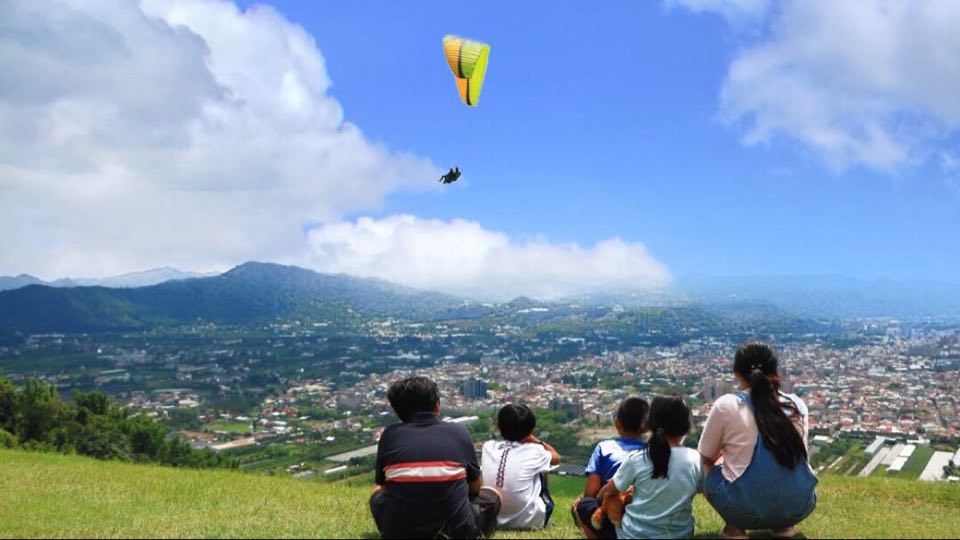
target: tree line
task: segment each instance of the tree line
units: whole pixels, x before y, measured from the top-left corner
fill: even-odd
[[[136,413],[115,403],[103,391],[73,392],[73,402],[63,401],[53,384],[37,380],[29,380],[20,388],[15,387],[10,380],[0,376],[0,447],[78,454],[108,460],[159,464],[178,467],[207,468],[215,467],[236,468],[236,463],[208,449],[197,450],[189,443],[168,432],[167,428],[143,413]]]

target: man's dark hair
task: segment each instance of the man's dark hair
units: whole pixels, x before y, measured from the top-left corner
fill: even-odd
[[[434,412],[439,401],[439,393],[436,383],[426,377],[420,376],[412,376],[392,383],[387,392],[388,401],[401,421],[406,422],[410,421],[417,412]]]
[[[534,414],[526,405],[520,404],[508,404],[501,408],[498,413],[497,420],[498,427],[503,438],[508,441],[519,442],[532,434],[536,426],[536,418]]]
[[[649,410],[649,406],[646,400],[639,397],[628,397],[619,406],[617,411],[616,418],[620,423],[623,430],[632,433],[639,433],[641,432]]]

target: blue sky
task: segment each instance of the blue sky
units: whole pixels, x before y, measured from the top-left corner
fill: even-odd
[[[334,85],[331,92],[343,105],[347,119],[359,125],[368,136],[393,148],[431,157],[441,166],[459,165],[465,172],[463,183],[440,193],[404,193],[391,196],[377,215],[408,213],[427,218],[467,218],[515,237],[545,235],[550,241],[588,244],[613,236],[643,243],[678,276],[690,274],[842,274],[854,276],[954,280],[960,257],[960,199],[939,168],[925,163],[880,171],[855,163],[837,172],[804,145],[781,136],[755,147],[741,144],[742,130],[718,120],[719,96],[729,64],[739,50],[759,37],[730,27],[723,17],[650,2],[615,2],[602,4],[487,2],[480,8],[455,2],[433,3],[412,10],[408,4],[380,2],[308,3],[279,1],[276,8],[312,33],[323,53]],[[447,33],[469,36],[492,44],[490,66],[479,108],[471,109],[460,104],[440,49],[440,38]]]
[[[507,298],[521,294],[547,298],[585,292],[660,288],[688,275],[836,274],[856,277],[958,281],[960,202],[960,55],[960,3],[809,0],[674,0],[588,4],[544,2],[424,3],[194,0],[13,1],[6,4],[0,52],[0,275],[30,273],[43,278],[98,277],[164,266],[196,271],[222,270],[250,260],[294,264],[322,271],[376,277],[411,286],[479,297]],[[458,34],[490,43],[490,63],[479,107],[462,105],[440,47],[444,34]],[[458,183],[440,187],[436,178],[452,165],[465,172]]]

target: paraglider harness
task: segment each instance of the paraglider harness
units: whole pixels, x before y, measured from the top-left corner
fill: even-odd
[[[461,174],[458,167],[454,169],[450,169],[449,173],[442,175],[439,181],[445,184],[453,183],[458,180]]]

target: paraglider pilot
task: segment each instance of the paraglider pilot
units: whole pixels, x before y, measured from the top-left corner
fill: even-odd
[[[459,179],[461,173],[458,166],[450,169],[448,173],[444,174],[439,181],[445,184],[452,183]]]

